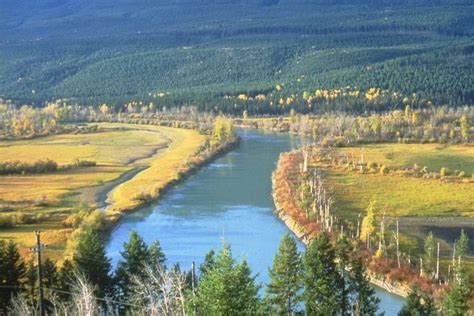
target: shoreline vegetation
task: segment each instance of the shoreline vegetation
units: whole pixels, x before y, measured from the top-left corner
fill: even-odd
[[[417,263],[416,253],[412,253],[413,258],[399,250],[394,253],[389,224],[385,212],[380,217],[373,214],[375,206],[370,202],[366,216],[362,219],[358,218],[356,224],[348,220],[334,210],[333,206],[338,204],[333,200],[339,198],[327,187],[328,183],[324,177],[324,163],[328,167],[329,162],[316,155],[316,161],[313,152],[314,148],[307,146],[281,155],[276,168],[272,176],[272,194],[276,208],[275,213],[298,238],[307,245],[322,232],[328,232],[334,241],[340,235],[346,234],[355,246],[356,253],[363,257],[368,270],[371,283],[386,290],[391,293],[407,298],[414,287],[432,295],[437,302],[442,301],[444,293],[451,283],[455,283],[453,276],[456,269],[461,268],[461,259],[453,261],[452,265],[448,267],[444,264],[432,271],[434,258],[430,258],[432,263]],[[314,192],[315,199],[312,203],[306,199],[308,191]],[[405,240],[398,237],[398,224],[396,234],[397,250],[399,246],[399,240]],[[464,258],[463,267],[468,262]],[[374,222],[371,228],[369,222]],[[419,254],[421,259],[426,257]]]
[[[279,219],[287,226],[289,230],[293,232],[297,238],[307,246],[311,243],[311,242],[320,232],[305,219],[301,218],[301,215],[297,209],[290,209],[285,205],[288,205],[287,201],[292,198],[288,187],[281,182],[286,181],[282,166],[285,161],[285,156],[289,154],[289,153],[282,155],[279,160],[275,171],[272,177],[272,195],[275,206],[275,212]],[[395,284],[386,282],[383,278],[372,273],[368,273],[369,281],[373,284],[385,290],[390,293],[406,298],[410,292],[410,286],[403,284]]]

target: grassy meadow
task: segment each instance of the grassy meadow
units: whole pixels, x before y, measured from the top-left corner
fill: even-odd
[[[339,157],[345,157],[350,161],[362,161],[368,166],[362,174],[357,166],[354,171],[335,164],[321,165],[324,175],[335,196],[335,208],[338,215],[355,223],[359,214],[363,217],[370,202],[375,201],[380,214],[384,213],[391,229],[395,229],[395,217],[400,219],[401,247],[414,255],[423,249],[423,241],[430,230],[440,243],[442,256],[450,257],[453,242],[457,239],[462,227],[471,237],[474,232],[474,183],[472,176],[474,172],[474,147],[469,145],[409,144],[389,144],[385,143],[338,148],[334,154]],[[431,173],[431,177],[423,177],[419,171],[424,168]],[[440,168],[447,168],[448,172],[447,177],[439,176]],[[389,172],[382,175],[381,166],[388,167]],[[457,176],[462,170],[465,174],[463,178]],[[376,165],[375,169],[370,169],[370,165]]]
[[[374,162],[378,164],[396,168],[413,167],[415,164],[422,168],[426,166],[429,171],[439,171],[444,167],[451,171],[459,170],[464,172],[469,176],[474,175],[474,146],[470,145],[457,145],[423,144],[371,144],[366,146],[343,148],[337,150],[349,156],[360,158],[362,155],[365,162]]]
[[[336,155],[347,157],[351,160],[363,161],[369,165],[374,164],[380,166],[384,165],[388,167],[389,173],[384,175],[376,171],[360,173],[358,170],[348,171],[343,168],[329,168],[324,171],[328,180],[336,195],[336,206],[339,212],[353,219],[360,213],[363,214],[371,200],[376,200],[380,208],[384,210],[387,216],[392,217],[474,216],[474,185],[472,181],[472,175],[474,171],[474,147],[469,145],[446,146],[435,144],[372,144],[364,146],[338,148]],[[426,167],[429,172],[438,172],[443,168],[447,167],[449,178],[425,178],[418,176],[412,176],[397,172],[401,170],[413,170],[416,164],[416,170]],[[455,171],[465,173],[463,181],[455,176]]]
[[[98,132],[89,134],[67,135],[56,135],[28,140],[0,142],[0,162],[15,160],[26,162],[33,162],[43,159],[52,159],[60,165],[72,164],[77,160],[96,161],[97,166],[62,170],[54,173],[5,176],[0,176],[0,217],[13,217],[15,222],[13,226],[0,228],[0,238],[15,239],[22,247],[31,247],[34,242],[34,229],[41,229],[44,233],[42,238],[49,246],[53,255],[60,255],[63,249],[68,235],[72,230],[62,224],[67,216],[80,210],[96,208],[106,196],[109,189],[113,192],[109,207],[114,210],[124,210],[138,206],[140,201],[134,198],[141,192],[155,192],[176,177],[177,169],[184,162],[186,158],[194,153],[205,138],[196,131],[163,127],[104,123],[99,125]],[[119,189],[113,190],[118,185]]]

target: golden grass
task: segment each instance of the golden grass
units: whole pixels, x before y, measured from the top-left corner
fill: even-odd
[[[21,224],[12,228],[0,229],[0,239],[15,239],[23,249],[34,244],[34,230],[39,229],[43,231],[43,241],[49,245],[48,252],[54,257],[59,257],[64,249],[66,240],[71,230],[62,226],[62,221],[71,211],[85,203],[87,207],[95,207],[93,192],[132,169],[145,166],[149,167],[118,187],[114,192],[112,200],[112,209],[124,210],[138,206],[139,202],[133,197],[142,192],[155,193],[177,177],[178,169],[188,157],[194,153],[205,138],[196,131],[154,126],[122,124],[116,123],[100,123],[100,132],[89,134],[67,135],[58,135],[23,141],[0,141],[0,161],[17,160],[30,162],[48,158],[62,164],[72,163],[77,159],[96,161],[99,165],[92,167],[73,169],[50,174],[43,174],[19,176],[0,176],[0,209],[3,213],[20,212],[37,215],[41,214],[46,215],[39,224]]]
[[[133,160],[148,156],[154,152],[157,147],[166,145],[169,139],[162,135],[156,135],[161,132],[158,130],[126,130],[120,131],[111,129],[119,127],[118,125],[108,124],[98,124],[105,131],[91,134],[63,135],[58,135],[30,140],[18,141],[0,141],[0,161],[18,160],[28,162],[33,162],[42,159],[49,158],[61,164],[73,163],[76,159],[83,160],[93,160],[100,164],[125,164]]]
[[[119,166],[97,166],[95,167],[83,168],[52,174],[45,174],[22,176],[4,176],[0,177],[0,198],[5,201],[16,202],[30,202],[34,203],[40,200],[44,200],[49,203],[59,203],[63,195],[74,191],[83,187],[99,185],[104,182],[111,181],[130,168]]]
[[[158,195],[158,192],[166,186],[170,182],[178,179],[177,170],[185,163],[185,158],[194,154],[199,146],[204,140],[206,136],[200,135],[197,131],[162,127],[160,128],[163,134],[174,140],[173,143],[166,150],[159,154],[150,161],[150,167],[138,174],[130,180],[118,186],[112,193],[110,201],[112,205],[109,209],[113,211],[122,211],[136,207],[141,203],[136,197],[141,194],[148,194],[155,199]]]

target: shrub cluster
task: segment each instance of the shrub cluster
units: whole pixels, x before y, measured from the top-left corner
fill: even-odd
[[[48,159],[44,160],[40,160],[32,163],[23,162],[19,161],[9,161],[0,163],[0,175],[30,174],[34,174],[49,173],[54,172],[58,170],[58,165],[55,161]]]

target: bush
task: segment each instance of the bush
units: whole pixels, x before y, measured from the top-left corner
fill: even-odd
[[[14,226],[14,221],[12,216],[10,215],[0,215],[0,228],[10,228]]]
[[[9,161],[0,163],[0,175],[31,174],[45,173],[54,172],[58,170],[58,165],[55,161],[48,159],[44,160],[40,160],[33,163],[29,163],[18,161]]]
[[[75,165],[78,167],[92,167],[97,165],[98,164],[94,161],[82,160],[76,160]]]
[[[380,173],[383,175],[385,175],[389,173],[389,168],[387,166],[383,165],[380,170]]]
[[[447,176],[448,174],[448,169],[446,167],[442,167],[440,171],[440,176],[443,177]]]
[[[370,169],[374,169],[378,167],[377,163],[373,162],[369,162],[367,165],[368,168]]]

